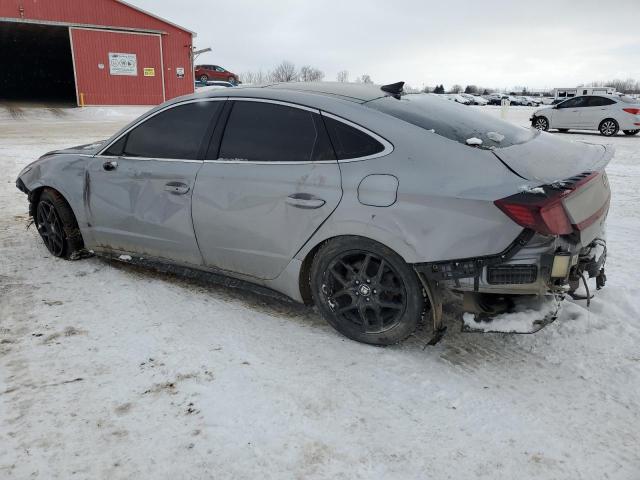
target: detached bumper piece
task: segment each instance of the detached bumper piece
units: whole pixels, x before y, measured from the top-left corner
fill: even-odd
[[[507,312],[491,316],[487,312],[477,313],[464,313],[462,331],[473,333],[506,333],[529,334],[535,333],[556,320],[561,307],[561,298],[550,295],[543,297],[517,299],[510,298],[511,305]],[[486,309],[487,305],[477,305],[476,311]],[[465,303],[470,301],[465,297]]]

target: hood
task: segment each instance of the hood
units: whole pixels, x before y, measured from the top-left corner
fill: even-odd
[[[95,155],[100,149],[104,144],[107,140],[102,140],[88,144],[81,145],[59,150],[49,152],[42,156],[46,156],[56,154],[74,154],[91,155]]]
[[[591,144],[584,142],[572,142],[564,140],[545,132],[543,132],[529,141],[492,151],[498,158],[518,175],[528,180],[549,184],[564,180],[585,172],[602,171],[613,157],[614,149],[612,145]]]

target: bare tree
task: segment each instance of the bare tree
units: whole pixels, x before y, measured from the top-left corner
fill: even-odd
[[[460,85],[456,84],[452,86],[450,93],[458,94],[459,93],[462,91],[462,86]]]
[[[349,73],[347,70],[343,70],[339,72],[338,72],[336,78],[338,82],[340,82],[344,83],[349,81]]]
[[[240,79],[242,83],[247,84],[251,84],[258,85],[262,84],[267,83],[268,79],[270,76],[270,72],[264,73],[260,70],[258,71],[248,71],[240,74]]]
[[[269,75],[271,81],[276,82],[289,82],[296,81],[299,75],[293,63],[286,61],[284,61],[276,67]]]
[[[298,80],[302,82],[306,82],[321,81],[324,77],[324,72],[316,68],[307,65],[300,67],[300,71],[298,76]]]
[[[370,76],[366,74],[363,74],[363,75],[355,79],[357,83],[372,84],[373,82]]]

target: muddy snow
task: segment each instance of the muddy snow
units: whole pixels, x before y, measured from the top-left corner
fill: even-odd
[[[102,140],[144,110],[134,108],[56,109],[0,107],[0,470],[0,478],[147,478],[160,479],[187,478],[280,479],[301,478],[462,479],[638,479],[640,474],[640,298],[637,292],[640,266],[640,137],[605,138],[591,133],[553,134],[569,140],[616,144],[617,153],[608,170],[614,196],[608,222],[608,284],[591,303],[567,301],[557,321],[534,335],[460,333],[461,315],[450,307],[446,319],[449,330],[440,345],[424,348],[426,340],[421,333],[395,348],[374,348],[350,341],[337,334],[311,309],[223,286],[196,282],[96,258],[72,262],[53,259],[28,223],[26,197],[14,187],[15,177],[23,166],[49,150]],[[512,106],[507,119],[524,125],[533,109]],[[500,108],[482,107],[498,116]]]

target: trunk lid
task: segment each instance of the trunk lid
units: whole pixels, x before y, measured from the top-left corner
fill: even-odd
[[[516,173],[525,179],[543,184],[550,184],[565,180],[585,172],[603,171],[615,152],[612,145],[599,145],[582,142],[570,142],[557,138],[552,134],[541,133],[527,142],[493,150],[494,154],[505,164]]]
[[[614,150],[612,146],[594,145],[581,142],[567,142],[547,134],[541,134],[528,142],[501,149],[494,150],[494,154],[506,165],[519,175],[529,181],[521,193],[509,197],[508,205],[516,205],[529,211],[535,220],[533,230],[547,230],[542,233],[563,234],[572,231],[579,235],[580,242],[584,247],[603,234],[603,228],[609,208],[611,194],[608,180],[604,169],[613,156]],[[516,222],[522,224],[524,217],[514,218]],[[565,225],[555,233],[553,226]]]

